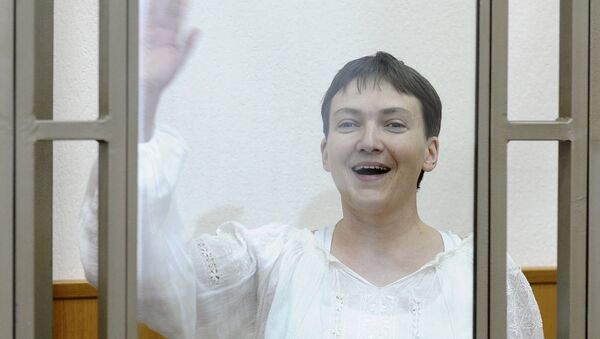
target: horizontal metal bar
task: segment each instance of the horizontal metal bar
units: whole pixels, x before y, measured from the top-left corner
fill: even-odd
[[[93,140],[110,141],[114,130],[109,117],[103,119],[91,121],[64,121],[36,120],[33,124],[33,137],[37,140]]]
[[[573,141],[573,133],[572,118],[560,118],[555,121],[508,121],[505,126],[506,140],[546,140],[569,141]]]

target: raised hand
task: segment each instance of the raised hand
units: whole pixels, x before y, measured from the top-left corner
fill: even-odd
[[[140,44],[140,89],[143,99],[140,103],[139,132],[139,142],[146,142],[152,137],[154,130],[154,125],[157,107],[162,93],[175,77],[189,55],[197,39],[199,30],[195,28],[184,36],[181,29],[183,18],[187,9],[187,0],[147,0],[143,2]]]
[[[195,28],[184,37],[181,31],[183,17],[187,8],[187,0],[148,0],[142,19],[141,44],[141,59],[142,63],[141,74],[142,85],[147,89],[161,92],[173,79],[184,63],[193,47],[199,31]]]

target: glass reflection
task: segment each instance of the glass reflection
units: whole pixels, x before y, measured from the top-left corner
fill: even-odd
[[[236,8],[236,21],[207,22],[202,43],[195,54],[189,54],[198,37],[197,29],[182,28],[183,4],[177,1],[151,2],[144,22],[142,67],[143,103],[141,122],[140,168],[155,170],[142,172],[140,181],[142,270],[142,321],[171,337],[181,330],[186,336],[235,338],[296,335],[305,338],[336,336],[363,338],[372,335],[389,338],[406,336],[437,338],[452,332],[461,338],[472,334],[472,301],[472,275],[473,236],[461,237],[457,232],[470,230],[471,224],[466,222],[453,232],[445,222],[432,227],[417,210],[417,193],[422,179],[424,192],[435,186],[434,172],[440,155],[440,125],[442,104],[437,91],[422,74],[386,52],[372,52],[383,48],[400,51],[410,60],[412,50],[399,43],[384,43],[376,37],[402,30],[390,20],[385,30],[376,25],[351,25],[341,13],[318,20],[320,8],[280,8],[277,16],[255,4],[247,8]],[[330,34],[329,44],[346,47],[336,53],[332,46],[306,45],[305,16]],[[323,126],[310,133],[303,130],[318,123],[309,113],[317,111],[322,93],[314,84],[331,82],[320,107]],[[178,191],[182,208],[175,208],[174,185],[178,180],[190,183]],[[194,70],[180,73],[181,77],[165,92],[186,60]],[[320,204],[340,203],[326,211],[304,208]],[[363,41],[335,41],[349,34],[363,35]],[[401,34],[409,41],[419,39],[417,30]],[[315,218],[314,232],[308,230],[303,219]],[[237,41],[220,33],[228,24]],[[458,88],[466,93],[474,88],[470,80]],[[230,210],[241,223],[225,221]],[[156,303],[156,290],[169,290]],[[284,224],[265,224],[267,220],[284,220]],[[391,8],[379,7],[374,10],[381,14]],[[206,228],[221,224],[216,233]],[[359,2],[346,4],[361,10]],[[464,72],[473,74],[473,62]],[[342,65],[332,82],[328,78]],[[182,167],[187,152],[191,161]],[[224,9],[213,8],[217,17]],[[321,57],[313,56],[320,46]],[[315,151],[320,140],[321,155]]]
[[[370,4],[357,0],[329,3],[302,1],[249,3],[206,1],[188,8],[182,0],[154,0],[143,4],[141,51],[141,94],[139,162],[139,300],[140,320],[169,338],[315,338],[332,337],[355,338],[378,337],[468,338],[472,336],[473,260],[472,214],[475,84],[475,2],[436,3],[379,1]],[[533,297],[525,285],[514,285],[517,304]],[[520,329],[527,325],[519,318],[509,319],[509,327]],[[185,23],[183,17],[202,26],[202,33]],[[446,119],[440,130],[442,102]]]

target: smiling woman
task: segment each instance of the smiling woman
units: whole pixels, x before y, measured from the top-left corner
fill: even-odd
[[[202,125],[226,120],[215,128],[208,147],[194,135],[185,136],[185,128],[167,128],[157,112],[160,99],[183,64],[196,40],[197,31],[183,32],[181,18],[186,9],[181,0],[155,1],[150,3],[142,31],[144,36],[142,72],[143,98],[141,116],[142,137],[139,147],[139,306],[141,320],[171,338],[321,338],[328,337],[365,338],[371,336],[385,338],[469,338],[473,332],[473,236],[460,237],[448,223],[423,222],[417,207],[417,189],[424,172],[430,172],[438,165],[441,101],[434,87],[419,73],[385,52],[352,60],[337,73],[325,96],[322,107],[324,137],[312,138],[313,145],[321,139],[322,167],[330,173],[336,186],[341,209],[319,222],[322,227],[311,233],[305,224],[294,224],[274,213],[268,217],[289,222],[252,228],[233,221],[221,225],[215,235],[199,227],[190,232],[189,214],[203,201],[186,196],[184,209],[176,208],[175,189],[180,175],[185,180],[183,162],[188,152],[181,134],[191,141],[192,151],[206,152],[194,169],[194,182],[184,186],[200,185],[197,173],[209,178],[218,170],[228,177],[217,185],[237,188],[238,203],[252,207],[253,195],[246,187],[260,186],[264,177],[268,188],[266,212],[275,211],[278,203],[294,209],[295,199],[288,201],[277,194],[278,180],[264,170],[280,170],[277,152],[256,152],[258,144],[273,137],[253,134],[266,126],[263,114],[245,100],[252,88],[244,87],[242,91],[226,90],[227,100],[216,102],[229,109],[216,108],[216,119],[202,119]],[[542,325],[533,296],[521,271],[511,262],[508,276],[511,310],[508,318],[512,337],[539,338]],[[252,157],[261,157],[258,176],[237,185],[234,181],[252,171],[252,162],[237,160],[228,164],[208,151],[233,154],[216,136],[242,120],[244,131],[258,140],[241,146],[251,145]],[[82,255],[89,281],[96,282],[96,187],[93,181],[84,209]],[[289,147],[291,115],[286,112],[293,103],[293,97],[278,104],[284,109],[268,128],[282,133],[276,142]],[[196,98],[210,92],[199,78],[187,87],[202,92]],[[289,184],[295,180],[286,180],[283,189],[297,193],[305,189]],[[286,72],[286,87],[295,88],[294,76]],[[322,180],[311,175],[308,186],[320,186]],[[299,162],[303,148],[299,145],[291,155]],[[222,194],[211,194],[206,186],[205,196],[218,201]],[[171,116],[180,109],[164,109]],[[248,116],[260,122],[248,124]],[[242,134],[238,128],[232,139]]]

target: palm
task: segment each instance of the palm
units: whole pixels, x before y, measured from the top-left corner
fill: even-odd
[[[196,38],[197,30],[194,30],[183,40],[180,31],[183,13],[187,9],[183,0],[150,0],[145,11],[144,25],[142,29],[142,42],[141,46],[142,60],[141,78],[143,85],[161,91],[171,82],[183,64]]]
[[[192,48],[199,30],[195,29],[183,38],[180,30],[183,14],[186,8],[184,0],[141,0],[144,6],[142,22],[140,52],[141,56],[140,83],[144,99],[140,102],[139,131],[139,142],[146,142],[151,139],[154,132],[154,126],[158,103],[164,89],[174,78],[180,69]]]

